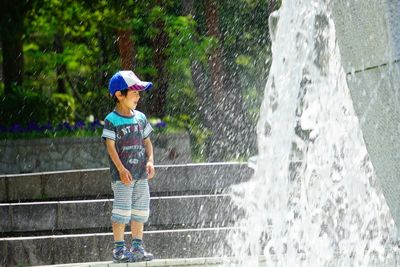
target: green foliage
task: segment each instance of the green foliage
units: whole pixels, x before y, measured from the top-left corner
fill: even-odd
[[[49,116],[49,111],[53,108],[50,100],[44,95],[39,91],[27,90],[22,87],[13,87],[13,94],[5,95],[1,95],[0,98],[2,108],[0,110],[0,121],[3,126],[10,126],[16,123],[23,125],[27,125],[29,123],[33,121],[40,123],[47,123]]]
[[[74,122],[75,120],[75,101],[73,97],[71,95],[65,94],[56,93],[51,96],[51,104],[53,108],[51,118],[52,116],[52,122],[53,124],[63,122],[65,121],[70,122]]]
[[[167,114],[174,116],[177,114],[189,114],[194,110],[196,110],[196,98],[191,78],[191,60],[198,59],[198,55],[202,54],[202,48],[198,46],[193,37],[195,33],[194,27],[195,23],[191,18],[180,16],[170,16],[167,19],[165,28],[169,38],[169,47],[167,51],[168,55],[167,68],[171,83],[169,84],[169,88],[167,96]]]
[[[109,110],[109,104],[104,104],[110,100],[106,97],[107,78],[104,73],[110,73],[119,68],[119,55],[112,45],[116,42],[107,38],[114,38],[114,30],[104,25],[113,24],[118,18],[114,9],[108,5],[106,1],[85,2],[51,0],[43,2],[40,7],[28,14],[27,37],[24,43],[25,71],[25,79],[24,86],[36,91],[41,91],[48,96],[57,93],[65,93],[74,99],[74,112],[71,116],[64,112],[65,117],[61,119],[59,112],[49,114],[49,120],[69,121],[73,119],[83,119],[94,113],[98,118],[102,118]],[[60,80],[64,84],[66,92],[59,91],[57,85]],[[56,45],[55,38],[60,38],[61,43]],[[61,73],[56,72],[56,68],[63,68]]]
[[[42,132],[34,131],[27,132],[13,133],[8,132],[6,133],[0,132],[0,140],[5,140],[28,139],[48,138],[65,137],[96,137],[94,136],[100,137],[102,132],[102,129],[97,128],[99,129],[82,129],[73,131],[69,130],[47,130]]]
[[[231,1],[225,0],[221,2],[221,29],[224,39],[224,46],[226,65],[230,78],[236,80],[240,85],[249,110],[250,116],[256,121],[258,117],[259,108],[268,74],[271,53],[270,46],[271,45],[268,33],[268,16],[272,9],[272,5],[273,1],[265,0],[249,0]],[[274,8],[278,8],[278,2]]]
[[[126,2],[98,0],[89,3],[72,1],[49,0],[44,2],[39,9],[32,10],[27,17],[27,37],[24,43],[25,67],[25,86],[37,91],[42,91],[47,95],[58,93],[57,82],[61,78],[67,90],[65,93],[71,95],[75,99],[74,119],[82,119],[93,113],[97,118],[103,118],[111,108],[110,102],[106,96],[108,79],[112,73],[119,69],[120,62],[116,42],[116,28],[131,28],[134,34],[133,38],[136,52],[135,63],[135,70],[142,79],[154,80],[158,73],[153,64],[154,49],[151,45],[153,39],[160,30],[156,23],[163,22],[165,31],[168,35],[167,60],[166,68],[169,85],[167,97],[167,114],[192,114],[196,109],[197,101],[192,82],[190,64],[193,59],[207,64],[208,50],[215,44],[215,40],[203,36],[199,36],[196,29],[196,22],[190,17],[180,16],[176,11],[180,1],[164,1],[162,6],[158,6],[152,1],[141,2],[131,1]],[[56,36],[62,36],[62,50],[57,51],[54,42]],[[54,71],[61,66],[66,70],[60,75]],[[48,118],[52,121],[60,118],[58,114],[55,118]],[[70,121],[72,117],[66,117],[62,120]],[[101,43],[104,38],[105,43]]]
[[[194,144],[194,154],[199,158],[204,157],[204,143],[210,132],[203,125],[198,113],[199,101],[192,79],[192,62],[203,65],[205,79],[209,79],[208,66],[210,56],[216,46],[223,45],[223,61],[228,77],[237,83],[250,107],[249,111],[256,120],[269,66],[270,47],[267,18],[270,6],[270,0],[255,0],[219,1],[219,23],[222,40],[209,37],[205,25],[204,1],[194,1],[193,17],[182,14],[183,1],[179,0],[157,1],[153,0],[143,1],[96,0],[92,1],[57,0],[45,1],[34,1],[25,18],[25,33],[23,38],[24,68],[24,81],[22,87],[14,88],[11,95],[4,96],[4,85],[0,81],[0,124],[9,125],[16,123],[23,125],[33,121],[39,123],[59,123],[65,121],[72,123],[82,120],[91,115],[100,120],[113,108],[114,103],[108,96],[108,81],[112,74],[122,67],[118,47],[118,29],[130,29],[133,33],[135,71],[142,80],[156,81],[160,74],[154,64],[155,49],[160,49],[155,42],[155,37],[163,30],[167,35],[167,46],[162,48],[165,52],[167,61],[163,72],[168,82],[166,105],[165,109],[168,116],[162,119],[169,125],[164,129],[159,127],[158,131],[171,132],[185,130],[189,132]],[[41,133],[50,136],[73,136],[99,134],[82,130],[77,132],[60,131],[55,134],[51,132]],[[23,133],[28,137],[39,137],[40,133]],[[141,100],[145,103],[150,94],[146,94]],[[153,91],[157,92],[157,83]]]

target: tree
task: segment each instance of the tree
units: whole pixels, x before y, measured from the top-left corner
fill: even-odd
[[[221,34],[220,9],[219,2],[215,0],[205,0],[205,11],[206,31],[216,42],[211,54],[209,61],[209,66],[211,74],[212,87],[213,109],[210,113],[211,120],[210,122],[212,133],[208,141],[208,156],[210,161],[217,161],[229,159],[248,154],[250,149],[254,146],[255,133],[250,124],[240,85],[237,81],[235,73],[230,73],[226,71],[226,64],[229,60],[224,52],[223,45],[225,42],[224,35]]]
[[[0,8],[0,31],[2,47],[3,65],[3,74],[5,90],[5,94],[9,94],[12,93],[12,87],[15,85],[21,86],[23,81],[24,58],[22,49],[23,43],[23,35],[25,30],[24,23],[25,15],[32,6],[32,1],[1,1]]]
[[[248,145],[240,143],[251,135],[251,123],[255,124],[259,100],[263,90],[268,66],[265,62],[268,56],[268,26],[267,18],[276,0],[240,0],[236,1],[220,0],[165,0],[136,1],[100,0],[91,1],[57,0],[22,0],[17,3],[22,6],[29,2],[34,8],[28,6],[28,15],[21,19],[25,13],[9,2],[1,1],[1,38],[8,36],[24,41],[22,58],[22,44],[16,46],[17,41],[2,40],[3,65],[7,94],[14,83],[22,86],[20,95],[33,94],[44,98],[43,103],[52,103],[54,93],[62,93],[63,97],[73,98],[76,105],[75,118],[84,119],[91,114],[101,119],[114,103],[106,97],[109,78],[117,69],[133,69],[141,79],[151,81],[155,84],[155,88],[144,95],[138,107],[149,116],[165,117],[164,115],[189,117],[199,123],[201,130],[213,133],[208,143],[210,160],[233,159],[232,155],[247,153]],[[52,113],[40,117],[45,121]],[[10,6],[15,12],[19,15],[10,14]],[[24,19],[26,29],[17,31],[23,27]],[[11,58],[15,62],[7,63]],[[14,49],[11,53],[6,49]]]
[[[157,72],[157,76],[155,80],[156,87],[154,91],[151,92],[151,97],[149,105],[149,112],[154,116],[161,118],[165,116],[165,110],[168,86],[168,78],[166,69],[166,65],[167,57],[166,50],[168,46],[168,36],[164,29],[165,25],[165,15],[166,7],[162,0],[156,0],[155,6],[152,11],[154,19],[153,20],[153,25],[156,33],[151,42],[154,53],[153,56],[153,64]]]
[[[55,52],[57,57],[56,64],[57,87],[57,92],[63,94],[67,93],[64,77],[67,73],[67,71],[66,64],[61,60],[58,59],[62,57],[62,56],[64,52],[64,42],[63,38],[64,34],[64,31],[62,26],[58,25],[56,31],[54,35],[54,41],[53,43]]]
[[[219,28],[219,15],[218,11],[219,7],[217,0],[205,0],[205,11],[207,31],[207,35],[214,38],[217,42],[210,57],[209,62],[210,67],[211,71],[212,89],[212,93],[214,105],[218,105],[222,98],[224,87],[224,80],[226,76],[224,72],[222,55],[221,36]]]
[[[202,81],[211,80],[208,92],[208,105],[201,109],[206,110],[207,125],[213,133],[208,140],[208,153],[210,161],[227,159],[231,159],[237,156],[248,156],[256,152],[256,136],[255,127],[258,114],[258,109],[267,77],[269,48],[268,29],[268,16],[274,6],[271,1],[265,0],[253,1],[203,0],[199,5],[201,11],[196,14],[196,20],[199,26],[200,34],[206,34],[212,37],[215,42],[209,58],[209,67],[202,70],[197,66],[197,75],[193,75],[196,84],[196,77],[208,76]],[[187,10],[191,8],[190,2],[182,6]],[[192,68],[192,73],[195,73],[195,68]]]
[[[132,39],[133,34],[131,29],[127,28],[121,28],[117,30],[118,38],[118,44],[121,61],[122,69],[126,70],[130,70],[134,69],[134,45]]]

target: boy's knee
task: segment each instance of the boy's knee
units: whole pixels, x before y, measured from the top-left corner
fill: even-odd
[[[131,219],[135,221],[140,223],[144,223],[148,221],[149,215],[149,210],[134,210],[133,208],[131,215]]]
[[[128,224],[130,221],[130,217],[118,215],[119,214],[112,214],[111,219],[112,222],[122,224]]]

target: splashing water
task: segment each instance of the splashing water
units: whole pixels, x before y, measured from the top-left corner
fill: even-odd
[[[233,188],[233,201],[246,214],[238,220],[237,225],[241,230],[230,235],[227,241],[240,266],[258,266],[262,254],[267,266],[370,266],[395,259],[394,247],[395,226],[378,183],[364,143],[358,120],[355,113],[341,62],[335,35],[335,27],[332,19],[329,0],[284,0],[279,13],[279,19],[273,39],[273,60],[267,84],[258,127],[259,152],[254,176],[251,181]]]

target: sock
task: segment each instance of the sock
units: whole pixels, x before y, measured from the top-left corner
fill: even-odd
[[[132,247],[138,247],[142,244],[142,240],[140,239],[136,239],[136,238],[132,240]]]
[[[114,244],[114,248],[118,249],[122,249],[125,245],[125,241],[123,240],[121,241],[115,241]]]

